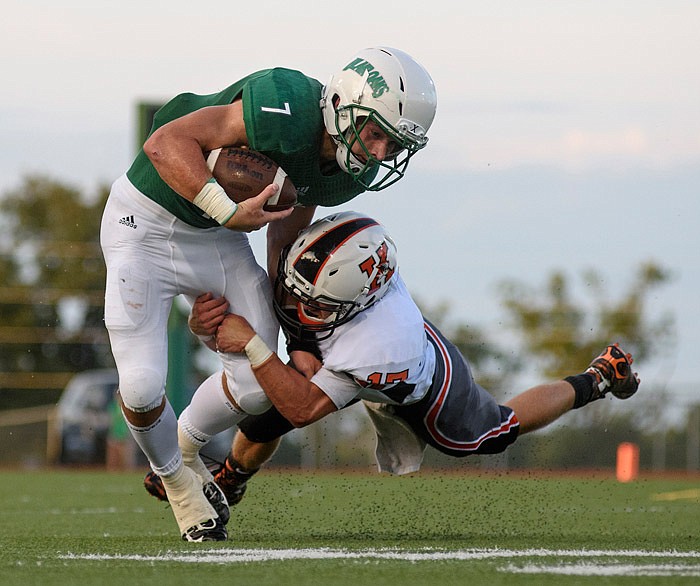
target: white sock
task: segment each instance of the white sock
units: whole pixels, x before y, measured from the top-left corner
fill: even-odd
[[[199,454],[200,451],[209,441],[212,437],[196,429],[189,420],[188,413],[189,407],[183,411],[178,421],[178,443],[181,451],[184,464],[193,470],[200,478],[203,485],[213,481],[213,476],[202,460]]]
[[[153,469],[161,475],[160,470],[166,475],[170,474],[177,467],[180,454],[177,443],[177,420],[173,408],[166,399],[165,408],[157,420],[152,424],[146,427],[137,427],[126,421],[127,426],[136,442],[148,459]]]

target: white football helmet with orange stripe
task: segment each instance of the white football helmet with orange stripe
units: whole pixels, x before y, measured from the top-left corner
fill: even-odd
[[[392,278],[397,268],[396,246],[384,227],[375,220],[357,212],[341,212],[319,219],[301,232],[295,242],[282,253],[275,287],[274,305],[279,319],[287,332],[300,338],[304,332],[326,332],[320,339],[328,337],[337,326],[347,322],[382,298],[392,284]]]

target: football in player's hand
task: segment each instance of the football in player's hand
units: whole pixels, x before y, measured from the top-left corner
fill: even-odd
[[[278,211],[287,209],[297,203],[297,190],[285,172],[270,158],[258,152],[246,148],[230,147],[222,147],[205,154],[208,166],[214,177],[233,201],[239,203],[261,193],[264,188],[273,183],[279,186],[278,192],[268,200],[264,207],[265,211]]]

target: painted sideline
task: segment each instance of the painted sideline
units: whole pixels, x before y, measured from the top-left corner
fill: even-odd
[[[199,550],[195,553],[189,552],[167,552],[154,556],[138,554],[78,554],[70,553],[57,555],[58,559],[103,561],[110,560],[127,560],[148,562],[219,563],[237,563],[288,560],[367,559],[401,560],[406,561],[477,560],[527,558],[607,558],[700,559],[700,551],[599,550],[564,550],[530,549],[521,550],[501,549],[436,550],[426,549],[413,552],[387,549],[369,550],[353,550],[322,548],[298,549],[250,549],[224,548],[222,549]]]

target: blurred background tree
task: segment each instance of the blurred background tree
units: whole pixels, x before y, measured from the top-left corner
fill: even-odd
[[[450,314],[450,306],[448,302],[442,301],[432,306],[425,305],[421,300],[416,300],[424,316],[443,332],[451,342],[455,344],[468,359],[476,380],[485,388],[496,395],[507,389],[514,379],[523,368],[523,361],[521,356],[506,349],[492,337],[488,335],[484,327],[456,321]]]
[[[99,244],[99,228],[101,213],[107,194],[107,188],[102,188],[90,198],[84,197],[78,189],[44,177],[26,177],[18,188],[4,194],[0,201],[2,236],[0,243],[0,346],[0,406],[6,408],[54,402],[72,373],[88,369],[104,367],[112,364],[102,319],[105,271]]]
[[[506,281],[500,285],[501,300],[511,329],[517,333],[523,352],[530,361],[535,361],[544,375],[550,378],[560,378],[578,370],[600,352],[609,343],[618,342],[639,361],[647,360],[673,340],[673,317],[667,314],[654,318],[649,315],[648,302],[650,296],[656,289],[669,281],[671,276],[667,270],[652,261],[647,261],[637,268],[633,281],[618,299],[613,299],[603,285],[604,278],[595,270],[585,270],[582,276],[585,289],[590,295],[589,302],[575,300],[572,294],[573,287],[563,272],[554,271],[543,286],[538,287],[515,281]]]

